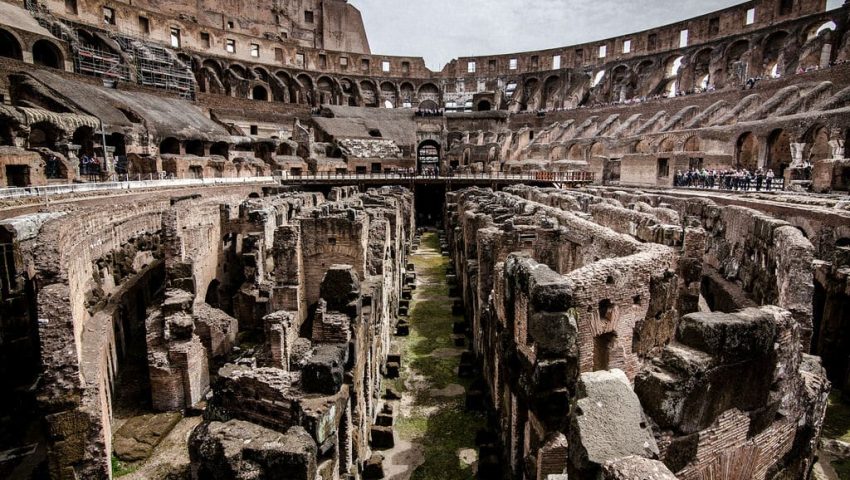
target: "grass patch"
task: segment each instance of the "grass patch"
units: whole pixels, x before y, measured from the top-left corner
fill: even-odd
[[[835,471],[839,479],[844,480],[850,480],[850,460],[837,460],[839,461],[832,462],[831,465]]]
[[[139,467],[135,464],[128,464],[121,461],[113,455],[111,458],[111,468],[113,476],[116,478],[134,473]]]
[[[827,438],[840,440],[846,442],[850,442],[850,405],[841,398],[841,393],[835,390],[829,396],[825,420],[823,430],[823,436]]]
[[[438,235],[427,232],[422,238],[420,251],[411,257],[421,282],[415,291],[409,317],[411,327],[409,336],[397,340],[407,368],[402,369],[401,377],[388,383],[398,392],[413,396],[412,416],[398,416],[395,427],[399,437],[425,446],[424,463],[413,472],[411,480],[465,480],[473,478],[471,467],[462,464],[458,456],[459,449],[474,448],[474,438],[476,431],[485,425],[485,416],[465,411],[464,396],[449,398],[431,398],[429,389],[442,389],[453,383],[467,386],[470,382],[457,378],[460,356],[434,357],[433,350],[454,347],[452,335],[454,322],[463,318],[452,315],[452,302],[448,295],[445,273],[450,261],[440,255]],[[426,379],[425,385],[417,386],[411,391],[406,384],[412,375]],[[425,407],[430,414],[424,415]]]

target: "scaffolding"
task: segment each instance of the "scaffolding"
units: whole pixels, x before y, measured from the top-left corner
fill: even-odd
[[[35,0],[25,0],[25,6],[39,23],[50,31],[55,37],[68,42],[73,48],[76,73],[104,78],[105,85],[109,81],[131,81],[130,68],[135,68],[137,84],[161,89],[177,94],[183,99],[194,100],[197,88],[196,80],[190,65],[184,64],[173,50],[151,43],[143,42],[134,38],[114,33],[108,33],[119,45],[122,51],[131,56],[133,65],[127,65],[122,55],[86,45],[81,40],[77,32],[78,24],[53,17],[47,9]]]
[[[106,52],[99,49],[79,44],[74,47],[75,53],[74,59],[76,72],[87,75],[104,78],[106,80],[113,80],[130,81],[129,69],[127,65],[123,63],[121,56],[110,52]]]
[[[184,99],[195,100],[196,80],[190,68],[179,59],[173,51],[157,45],[148,43],[143,43],[138,40],[123,36],[117,36],[116,39],[125,51],[132,55],[135,64],[138,84],[163,89],[167,91],[176,93]]]

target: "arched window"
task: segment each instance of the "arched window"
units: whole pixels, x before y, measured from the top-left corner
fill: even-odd
[[[159,151],[160,155],[168,154],[175,155],[180,155],[180,142],[176,138],[170,137],[163,140],[160,144]]]
[[[35,64],[52,68],[61,69],[64,61],[61,53],[58,47],[48,40],[38,40],[33,46],[32,52],[33,54],[33,60]]]
[[[258,85],[252,89],[252,99],[260,101],[268,101],[268,92],[266,88],[262,86]]]
[[[22,48],[16,37],[9,32],[5,30],[0,29],[0,57],[13,58],[13,59],[22,60]]]
[[[187,155],[194,155],[200,157],[204,156],[204,145],[203,141],[199,140],[191,140],[186,143],[185,149]]]

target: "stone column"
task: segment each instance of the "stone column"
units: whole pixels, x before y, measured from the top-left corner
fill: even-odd
[[[804,165],[803,154],[805,150],[807,144],[803,143],[790,143],[792,161],[790,167],[791,168],[799,168]]]
[[[828,142],[830,146],[832,155],[831,158],[834,159],[840,159],[844,158],[845,154],[845,147],[843,139],[837,139],[835,140],[831,140]]]

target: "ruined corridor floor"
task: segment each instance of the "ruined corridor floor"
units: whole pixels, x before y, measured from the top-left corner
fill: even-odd
[[[396,347],[402,355],[401,377],[386,383],[401,394],[401,400],[393,402],[397,413],[395,425],[396,448],[384,452],[386,478],[392,480],[457,480],[474,478],[477,459],[474,441],[476,431],[484,425],[484,416],[465,411],[465,393],[470,382],[458,378],[457,371],[464,348],[455,348],[452,333],[453,323],[463,318],[452,316],[452,302],[446,280],[446,271],[450,258],[440,255],[439,238],[436,232],[426,232],[421,239],[421,248],[410,257],[418,276],[410,311],[410,336],[396,338]]]

